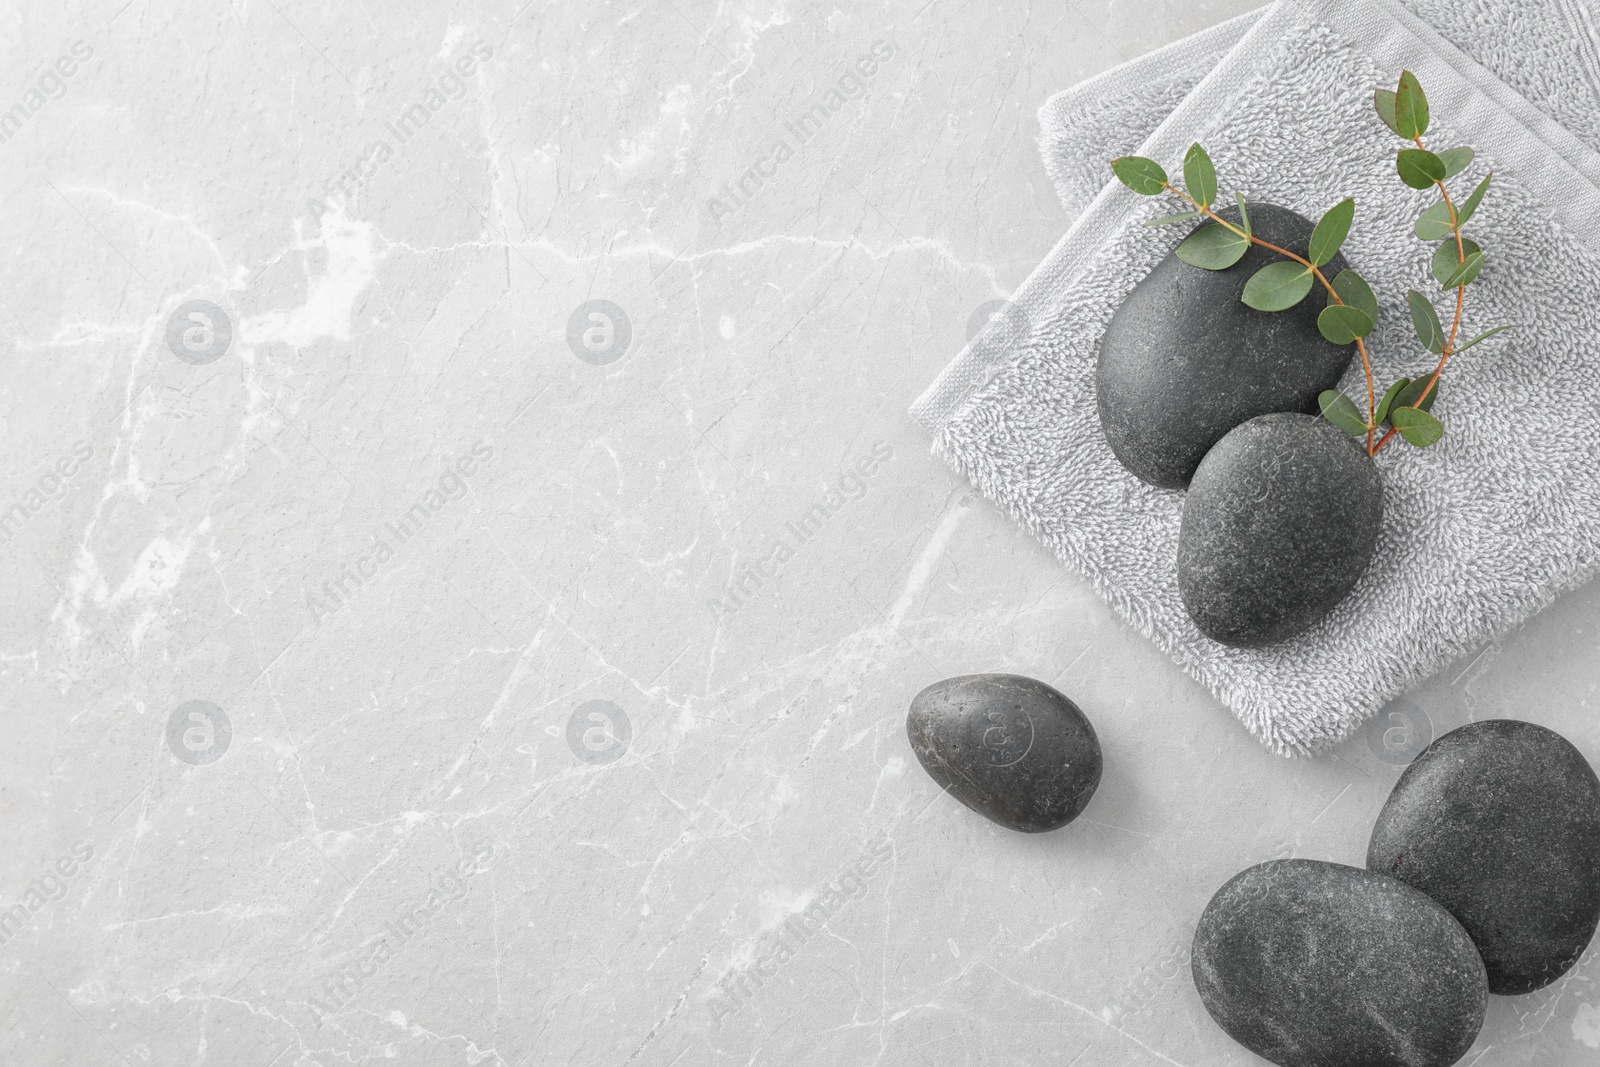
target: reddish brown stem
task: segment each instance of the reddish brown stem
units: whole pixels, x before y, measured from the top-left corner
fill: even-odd
[[[1456,289],[1456,304],[1449,334],[1442,348],[1439,360],[1425,388],[1411,407],[1418,408],[1437,388],[1438,382],[1446,365],[1453,354],[1463,312],[1465,285]],[[1437,180],[1434,184],[1438,188],[1449,215],[1458,255],[1458,266],[1465,263],[1464,240],[1460,230],[1458,213],[1442,180]],[[1384,448],[1398,431],[1392,427],[1378,443],[1376,448],[1372,448],[1369,434],[1369,454],[1374,456]],[[1413,139],[1419,149],[1424,149],[1419,135]]]

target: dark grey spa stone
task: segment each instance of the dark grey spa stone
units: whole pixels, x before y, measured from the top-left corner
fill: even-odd
[[[1461,727],[1437,739],[1404,771],[1376,821],[1368,850],[1367,867],[1413,885],[1449,910],[1473,938],[1486,964],[1490,992],[1505,995],[1525,994],[1550,984],[1572,967],[1586,949],[1600,921],[1600,782],[1582,754],[1562,736],[1532,723],[1490,719]]]
[[[1181,600],[1201,631],[1217,641],[1240,647],[1258,647],[1295,637],[1322,619],[1349,593],[1369,564],[1382,522],[1383,494],[1380,474],[1362,444],[1319,416],[1275,414],[1257,417],[1225,435],[1203,460],[1185,497],[1177,551],[1178,583]]]
[[[913,751],[932,779],[969,808],[1010,829],[1030,833],[1054,830],[1071,822],[1085,808],[1099,783],[1102,767],[1101,749],[1091,723],[1072,701],[1048,685],[1020,675],[982,674],[948,678],[925,688],[912,700],[906,727]]]
[[[1357,349],[1330,344],[1317,330],[1317,319],[1327,301],[1320,285],[1296,307],[1280,313],[1257,312],[1240,302],[1245,283],[1258,269],[1283,257],[1254,245],[1237,264],[1219,273],[1194,267],[1169,254],[1132,291],[1113,316],[1101,341],[1097,370],[1097,399],[1102,426],[1113,452],[1134,475],[1162,488],[1184,488],[1209,449],[1230,430],[1255,416],[1275,412],[1317,413],[1319,393],[1336,387]],[[1303,255],[1314,224],[1292,210],[1266,203],[1249,205],[1253,232],[1263,239]],[[1347,266],[1341,255],[1321,269],[1330,281]],[[1236,224],[1240,220],[1236,207],[1218,213]]]
[[[1483,965],[1471,940],[1453,917],[1427,896],[1398,881],[1360,868],[1313,860],[1292,859],[1267,862],[1241,872],[1216,892],[1198,922],[1191,955],[1192,974],[1203,1004],[1220,1027],[1247,1049],[1282,1067],[1444,1067],[1456,1063],[1474,1042],[1486,1010],[1487,990]]]

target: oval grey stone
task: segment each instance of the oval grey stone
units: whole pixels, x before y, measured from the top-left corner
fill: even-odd
[[[1383,495],[1379,471],[1360,443],[1322,418],[1298,414],[1274,414],[1255,418],[1227,434],[1202,461],[1185,498],[1176,555],[1180,598],[1201,631],[1217,641],[1240,647],[1258,647],[1295,637],[1322,619],[1350,592],[1370,562],[1382,523]]]
[[[1335,346],[1321,336],[1316,322],[1327,301],[1320,285],[1296,307],[1280,313],[1261,313],[1240,302],[1245,284],[1258,269],[1283,257],[1254,244],[1234,267],[1215,272],[1193,267],[1169,253],[1131,292],[1115,312],[1101,341],[1097,366],[1097,399],[1101,424],[1114,454],[1137,477],[1163,488],[1184,488],[1211,447],[1229,431],[1255,416],[1275,412],[1319,413],[1317,398],[1322,391],[1336,387],[1356,351],[1353,345]],[[1303,255],[1314,225],[1288,208],[1264,203],[1249,205],[1252,232],[1263,239]],[[1321,269],[1330,281],[1347,266],[1341,255]],[[1237,224],[1236,207],[1217,213]]]
[[[1427,896],[1396,880],[1358,868],[1315,860],[1289,859],[1260,864],[1243,871],[1216,892],[1198,922],[1190,965],[1203,1004],[1220,1027],[1247,1049],[1282,1067],[1325,1067],[1332,1064],[1371,1067],[1448,1067],[1469,1050],[1482,1024],[1488,999],[1483,965],[1470,939],[1451,915]]]
[[[949,678],[924,688],[912,701],[906,727],[913,751],[932,779],[966,806],[1005,827],[1027,833],[1045,832],[1066,825],[1080,814],[1096,790],[1102,771],[1101,749],[1091,723],[1075,703],[1051,687],[1028,677],[1003,674],[983,674]]]
[[[1526,994],[1550,984],[1571,968],[1587,948],[1600,920],[1600,780],[1582,754],[1562,736],[1530,722],[1489,720],[1463,726],[1435,740],[1402,774],[1375,823],[1367,854],[1367,867],[1413,885],[1449,910],[1473,938],[1486,964],[1490,992],[1502,995]]]

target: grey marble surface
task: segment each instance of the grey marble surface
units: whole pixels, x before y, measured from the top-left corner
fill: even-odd
[[[110,2],[5,8],[0,93],[0,339],[4,394],[0,793],[0,1061],[8,1065],[893,1064],[1251,1064],[1203,1013],[1186,969],[1192,925],[1214,888],[1249,863],[1287,854],[1357,863],[1409,737],[1507,713],[1557,728],[1600,763],[1594,700],[1600,591],[1586,590],[1411,695],[1373,730],[1314,762],[1275,758],[1030,539],[930,455],[906,407],[963,344],[974,312],[1017,286],[1068,225],[1037,156],[1035,110],[1052,91],[1252,6],[1250,0],[1041,5],[725,3],[627,5]],[[914,761],[903,728],[910,696],[941,676],[1007,670],[1054,682],[1093,717],[1105,749],[1105,780],[1084,817],[1063,832],[1028,838],[993,827],[939,792]],[[1533,997],[1495,1001],[1469,1065],[1593,1063],[1600,1055],[1600,975],[1593,950],[1570,977]],[[820,903],[829,919],[800,933],[791,917]]]

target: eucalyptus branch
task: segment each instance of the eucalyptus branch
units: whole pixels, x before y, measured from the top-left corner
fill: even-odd
[[[1354,201],[1347,198],[1328,210],[1314,228],[1304,256],[1254,236],[1243,196],[1236,193],[1241,222],[1235,225],[1214,211],[1218,181],[1210,158],[1198,143],[1191,146],[1183,161],[1183,189],[1173,184],[1160,164],[1144,157],[1126,156],[1111,162],[1116,177],[1140,195],[1176,194],[1193,209],[1151,220],[1147,225],[1156,226],[1204,218],[1210,221],[1183,240],[1175,252],[1182,261],[1207,270],[1225,270],[1237,263],[1253,243],[1285,258],[1260,268],[1246,283],[1241,301],[1257,310],[1276,313],[1298,305],[1318,283],[1327,292],[1327,305],[1318,316],[1319,333],[1334,345],[1355,344],[1361,357],[1367,393],[1365,416],[1343,392],[1329,389],[1318,397],[1323,416],[1343,430],[1365,438],[1368,455],[1376,455],[1396,436],[1424,448],[1442,439],[1443,425],[1432,413],[1443,374],[1452,357],[1509,327],[1496,327],[1458,346],[1467,289],[1478,277],[1484,264],[1483,250],[1462,231],[1482,202],[1493,176],[1486,176],[1458,209],[1445,183],[1471,165],[1475,152],[1468,146],[1433,153],[1422,144],[1429,120],[1427,100],[1414,74],[1405,71],[1395,91],[1378,90],[1374,106],[1387,127],[1415,147],[1399,150],[1395,163],[1401,180],[1414,189],[1437,189],[1440,199],[1414,225],[1416,235],[1427,242],[1448,239],[1435,251],[1430,269],[1443,289],[1455,291],[1455,310],[1447,333],[1430,299],[1413,289],[1406,294],[1413,327],[1424,347],[1439,358],[1430,375],[1396,380],[1379,398],[1366,339],[1375,328],[1380,308],[1369,284],[1354,270],[1344,270],[1330,282],[1322,270],[1343,245],[1354,219]]]
[[[1379,304],[1370,286],[1355,270],[1344,269],[1331,282],[1321,269],[1333,259],[1347,238],[1354,218],[1355,202],[1347,198],[1328,210],[1314,228],[1304,256],[1255,236],[1250,227],[1247,204],[1241,194],[1235,194],[1240,211],[1240,226],[1227,221],[1212,209],[1218,191],[1214,165],[1201,145],[1193,144],[1183,160],[1185,190],[1174,186],[1158,163],[1142,157],[1121,157],[1111,164],[1118,179],[1142,195],[1176,194],[1194,209],[1156,219],[1148,225],[1164,225],[1203,217],[1212,220],[1181,242],[1175,254],[1186,263],[1208,270],[1224,270],[1238,263],[1253,243],[1285,258],[1262,267],[1247,281],[1241,299],[1246,305],[1264,312],[1281,312],[1299,304],[1318,283],[1327,294],[1326,306],[1318,317],[1319,333],[1334,345],[1356,344],[1367,383],[1368,400],[1366,420],[1345,396],[1332,390],[1321,395],[1323,413],[1344,428],[1353,422],[1367,434],[1368,453],[1374,452],[1378,405],[1370,355],[1364,339],[1375,327]],[[1329,403],[1339,403],[1338,412],[1329,412]]]
[[[1440,201],[1427,209],[1414,225],[1415,235],[1425,241],[1444,241],[1433,253],[1431,270],[1442,289],[1456,291],[1450,328],[1446,332],[1430,299],[1416,290],[1407,291],[1407,299],[1414,330],[1426,349],[1438,357],[1432,372],[1418,379],[1400,379],[1390,389],[1384,411],[1391,425],[1371,453],[1381,451],[1396,436],[1423,448],[1440,440],[1444,425],[1431,413],[1444,372],[1452,357],[1508,327],[1496,327],[1458,346],[1467,289],[1483,271],[1484,253],[1477,243],[1464,236],[1463,228],[1480,206],[1492,180],[1492,173],[1484,177],[1463,205],[1457,207],[1445,182],[1466,170],[1474,158],[1474,149],[1464,146],[1435,153],[1427,149],[1422,138],[1430,123],[1429,103],[1415,75],[1404,70],[1394,91],[1378,90],[1373,98],[1376,111],[1389,129],[1412,146],[1397,151],[1396,170],[1405,185],[1420,190],[1437,189]]]

